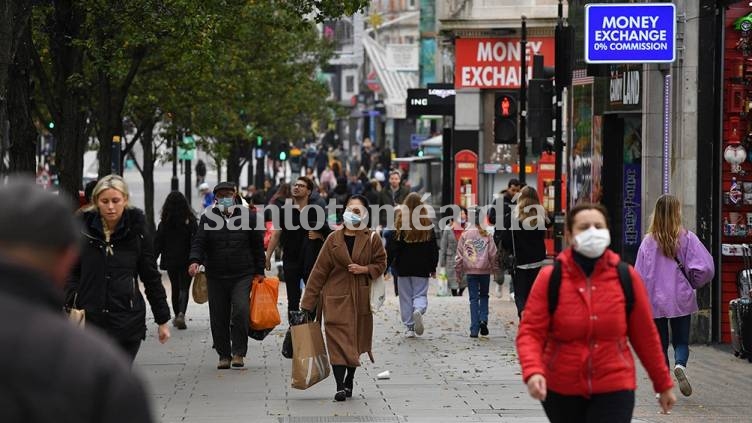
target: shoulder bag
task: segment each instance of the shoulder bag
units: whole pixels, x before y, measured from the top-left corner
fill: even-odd
[[[372,313],[376,313],[382,308],[385,301],[386,291],[385,281],[384,280],[383,275],[380,275],[376,278],[371,280],[370,295],[370,306]],[[373,237],[376,233],[375,231],[371,233],[370,239],[372,244]]]

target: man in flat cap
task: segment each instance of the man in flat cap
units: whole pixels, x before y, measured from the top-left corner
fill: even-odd
[[[230,182],[221,182],[214,188],[215,206],[201,216],[197,231],[192,242],[189,272],[191,276],[196,274],[201,263],[205,266],[208,285],[210,324],[214,346],[219,356],[218,369],[227,369],[231,367],[243,367],[248,345],[249,317],[249,299],[251,283],[255,275],[264,275],[264,266],[263,231],[256,228],[256,215],[240,204],[235,185]],[[228,221],[248,212],[250,227],[236,229],[235,224],[228,225]]]
[[[3,421],[50,422],[152,422],[152,415],[141,383],[131,371],[130,361],[106,337],[93,330],[84,331],[67,321],[62,310],[63,299],[62,290],[70,270],[77,260],[80,231],[73,216],[73,211],[63,198],[41,190],[33,184],[16,181],[0,187],[0,257],[0,340],[0,376],[0,413]]]

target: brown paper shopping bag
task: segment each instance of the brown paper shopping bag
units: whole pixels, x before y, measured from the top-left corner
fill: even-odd
[[[292,370],[292,377],[291,386],[294,388],[304,390],[325,379],[329,376],[330,370],[330,365],[324,342],[320,324],[319,322],[310,322],[290,327],[291,331],[293,347]]]

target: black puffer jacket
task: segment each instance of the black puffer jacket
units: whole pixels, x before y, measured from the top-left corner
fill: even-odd
[[[250,276],[255,274],[264,275],[265,257],[263,245],[264,230],[256,230],[256,214],[246,209],[242,211],[249,214],[248,224],[252,229],[229,229],[227,220],[222,217],[222,212],[215,206],[210,210],[212,217],[208,216],[209,212],[202,215],[192,245],[189,263],[200,263],[205,266],[207,278],[214,278],[233,279]],[[231,225],[241,225],[241,206],[237,206],[233,212]]]
[[[34,271],[0,261],[0,339],[4,340],[0,352],[0,372],[2,379],[0,386],[0,420],[6,422],[49,423],[56,422],[111,423],[152,422],[147,397],[140,382],[131,370],[129,359],[105,337],[95,330],[82,331],[66,321],[60,307],[62,300],[60,292],[54,289],[52,281],[48,281]]]
[[[157,324],[166,323],[170,318],[170,312],[161,278],[161,274],[157,268],[153,247],[153,240],[147,229],[143,212],[138,209],[126,209],[110,240],[112,254],[108,254],[101,218],[97,210],[83,213],[83,237],[80,260],[73,270],[66,288],[66,303],[86,310],[87,323],[93,324],[103,329],[112,337],[121,341],[133,341],[145,338],[146,327],[145,323],[146,305],[137,283],[139,276],[145,287],[145,291]]]
[[[160,222],[155,239],[155,258],[161,255],[160,266],[162,270],[176,269],[187,270],[189,263],[189,257],[192,243],[192,239],[197,230],[197,224],[195,218],[187,222],[181,223],[168,222],[170,223]]]

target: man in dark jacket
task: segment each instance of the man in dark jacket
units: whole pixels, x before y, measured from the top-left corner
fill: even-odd
[[[409,190],[401,185],[401,173],[397,170],[392,170],[389,174],[388,185],[381,190],[379,200],[379,206],[382,207],[386,205],[391,206],[396,206],[402,204],[405,198],[409,194]],[[380,224],[385,227],[388,222],[386,210],[380,210]]]
[[[215,348],[219,356],[218,369],[227,369],[231,367],[243,367],[248,345],[249,319],[249,299],[251,283],[255,276],[263,277],[264,269],[263,230],[256,227],[257,223],[255,214],[237,203],[236,186],[229,182],[222,182],[214,188],[216,205],[201,217],[191,248],[189,273],[192,277],[197,273],[200,263],[205,266],[207,276],[211,330]],[[248,213],[250,228],[236,228],[242,213]]]
[[[298,310],[301,294],[300,282],[305,283],[317,258],[324,241],[331,231],[326,221],[326,205],[320,197],[316,200],[311,197],[315,185],[309,178],[302,176],[297,179],[292,188],[292,204],[280,210],[280,230],[275,230],[270,240],[266,255],[266,269],[271,270],[271,256],[281,242],[283,253],[283,269],[288,299],[288,312]],[[301,210],[308,206],[320,208],[324,212],[318,212],[314,210],[307,210],[308,222],[301,222]]]
[[[129,361],[106,337],[94,330],[83,331],[69,323],[61,312],[62,287],[71,268],[77,260],[78,229],[70,208],[62,197],[40,191],[32,185],[15,182],[0,188],[0,201],[11,206],[0,208],[0,339],[4,340],[0,352],[0,413],[2,421],[38,423],[55,422],[123,422],[153,422],[146,395],[140,381],[131,371]]]

